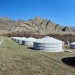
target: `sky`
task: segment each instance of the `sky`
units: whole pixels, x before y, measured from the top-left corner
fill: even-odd
[[[42,18],[48,19],[52,21],[57,24],[59,24],[63,26],[75,26],[75,0],[0,0],[0,17],[6,17],[10,18],[14,20],[22,19],[23,20],[30,20],[28,19],[33,18],[37,16],[38,16]]]

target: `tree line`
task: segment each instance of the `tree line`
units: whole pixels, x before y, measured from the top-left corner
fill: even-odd
[[[75,35],[73,34],[62,34],[64,35],[58,34],[50,34],[52,33],[44,35],[33,33],[35,34],[33,34],[29,32],[24,31],[22,32],[13,32],[5,34],[2,34],[2,36],[15,37],[28,37],[41,38],[47,36],[53,37],[57,39],[61,40],[65,42],[70,41],[70,42],[74,42],[75,40]]]

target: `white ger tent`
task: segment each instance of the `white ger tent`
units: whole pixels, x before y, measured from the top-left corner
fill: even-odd
[[[36,39],[32,37],[27,38],[23,37],[24,38],[19,38],[19,44],[21,44],[29,46],[33,46],[33,43],[36,42],[37,39]]]
[[[16,42],[18,42],[18,39],[22,37],[11,37],[12,40]]]
[[[25,41],[28,39],[25,37],[23,37],[19,39],[19,44],[24,45],[25,45]]]
[[[11,37],[11,39],[12,39],[17,43],[29,46],[33,46],[33,43],[37,41],[38,40],[32,37],[27,38],[23,37]]]
[[[25,45],[29,46],[33,46],[33,43],[37,41],[38,40],[32,37],[31,37],[27,38],[27,40],[25,41]]]
[[[21,39],[21,37],[16,37],[15,40],[16,38],[15,42],[18,43],[19,43],[19,39]]]
[[[70,48],[75,48],[75,42],[71,43],[70,44]]]
[[[51,37],[47,37],[49,36],[42,38],[43,39],[38,39],[36,43],[35,41],[33,47],[35,50],[40,50],[50,52],[63,52],[62,45],[63,42],[59,40],[55,39]]]

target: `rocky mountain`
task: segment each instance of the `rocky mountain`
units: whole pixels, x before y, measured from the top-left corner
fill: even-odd
[[[75,31],[75,27],[72,27],[72,30]]]
[[[13,20],[8,18],[0,18],[0,33],[6,33],[13,32],[17,32],[26,31],[32,33],[39,33],[43,34],[54,33],[61,33],[59,34],[64,33],[68,33],[66,32],[70,33],[68,32],[73,33],[71,32],[75,33],[73,28],[72,27],[64,26],[65,27],[58,25],[60,24],[56,24],[52,22],[52,21],[47,19],[43,19],[39,17],[34,17],[36,18],[30,19],[27,21],[20,20],[20,19],[16,21]]]

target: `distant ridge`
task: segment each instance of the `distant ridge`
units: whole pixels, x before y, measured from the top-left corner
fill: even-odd
[[[39,17],[34,17],[36,18],[30,19],[27,21],[20,20],[20,19],[16,21],[13,20],[8,18],[0,18],[0,33],[4,33],[15,32],[19,32],[26,31],[32,33],[37,33],[46,34],[53,33],[57,34],[57,33],[61,34],[68,33],[73,33],[74,35],[75,31],[75,27],[66,26],[62,26],[58,24],[56,24],[50,20],[46,19],[43,19]]]

